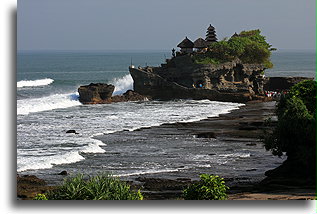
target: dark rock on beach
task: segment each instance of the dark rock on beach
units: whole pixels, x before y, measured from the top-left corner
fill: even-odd
[[[66,133],[70,133],[79,134],[75,131],[77,130],[67,130]]]
[[[23,176],[17,175],[17,195],[18,199],[27,200],[32,200],[36,195],[40,193],[44,193],[50,190],[55,188],[51,186],[47,186],[47,184],[44,180],[37,177],[33,175],[21,175]]]
[[[58,175],[68,175],[67,171],[63,170],[65,171],[60,172]]]

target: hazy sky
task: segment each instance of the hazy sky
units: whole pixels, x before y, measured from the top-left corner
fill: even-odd
[[[172,49],[187,35],[192,41],[200,37],[205,38],[206,29],[211,23],[216,29],[218,40],[244,30],[261,29],[262,33],[273,46],[279,49],[315,49],[315,0],[68,0],[18,0],[18,11],[17,28],[18,50],[134,50],[138,49],[147,50]]]

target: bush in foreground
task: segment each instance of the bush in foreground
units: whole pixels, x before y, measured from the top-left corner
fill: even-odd
[[[284,151],[288,157],[287,161],[297,165],[294,169],[298,170],[301,169],[307,174],[315,176],[316,168],[316,120],[315,116],[316,112],[316,90],[317,86],[316,81],[311,80],[307,80],[299,83],[292,87],[288,95],[281,98],[277,107],[278,124],[272,133],[266,135],[263,140],[266,149],[272,151],[273,155],[282,156]]]
[[[131,190],[129,185],[115,177],[108,175],[103,174],[98,176],[90,177],[85,181],[84,176],[80,174],[75,177],[65,179],[63,185],[52,191],[48,192],[46,196],[48,200],[143,200],[143,197],[139,190],[138,192]]]
[[[225,185],[225,184],[224,180],[218,176],[216,176],[205,174],[201,174],[200,177],[200,181],[197,183],[190,186],[183,191],[183,196],[185,200],[226,200],[227,196],[226,191],[230,188]]]

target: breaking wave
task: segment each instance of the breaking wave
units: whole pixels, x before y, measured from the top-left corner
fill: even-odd
[[[28,87],[32,87],[43,86],[51,84],[55,81],[54,80],[49,78],[44,78],[46,79],[30,80],[22,80],[17,82],[17,88]]]
[[[78,94],[72,93],[68,94],[56,94],[45,97],[28,99],[17,100],[17,115],[26,115],[30,113],[45,111],[56,109],[65,108],[81,105],[81,104],[78,99]]]
[[[128,90],[132,90],[133,88],[133,80],[130,74],[129,74],[119,78],[115,78],[112,82],[112,83],[115,87],[115,89],[113,95],[119,95],[124,93]]]

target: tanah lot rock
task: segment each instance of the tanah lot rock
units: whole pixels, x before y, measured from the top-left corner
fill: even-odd
[[[91,84],[83,86],[81,86],[78,88],[79,96],[79,101],[84,104],[97,104],[110,103],[112,94],[115,88],[115,86],[109,84],[99,83],[91,83]]]
[[[142,95],[150,96],[154,99],[170,100],[171,99],[206,99],[218,101],[239,102],[244,103],[251,100],[256,99],[260,96],[264,97],[263,83],[265,66],[261,64],[244,64],[238,60],[217,65],[207,64],[196,64],[189,55],[174,57],[159,67],[143,67],[135,68],[131,65],[129,68],[130,73],[134,81],[134,91]]]

